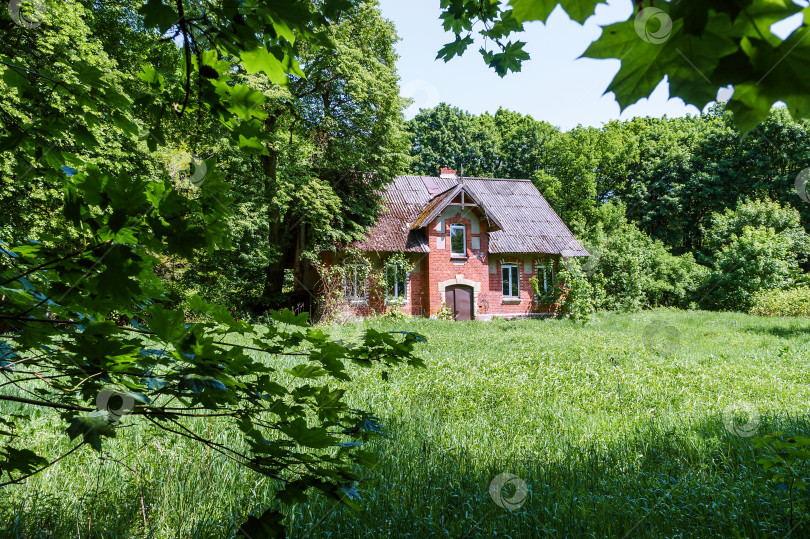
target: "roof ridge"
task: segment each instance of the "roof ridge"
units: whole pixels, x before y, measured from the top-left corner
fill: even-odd
[[[514,178],[497,178],[475,177],[464,177],[465,180],[475,180],[498,181],[503,181],[524,182],[532,182],[532,179]]]
[[[429,178],[438,179],[446,181],[474,180],[499,181],[526,182],[532,182],[532,179],[522,178],[494,178],[471,176],[465,176],[454,178],[442,178],[439,176],[411,175],[401,175],[398,177],[423,178]]]

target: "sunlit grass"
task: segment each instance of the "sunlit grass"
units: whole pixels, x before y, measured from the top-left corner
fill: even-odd
[[[330,329],[336,337],[352,340],[367,328],[418,331],[429,337],[422,353],[427,369],[398,368],[383,382],[379,369],[352,369],[351,405],[374,411],[384,422],[392,438],[375,443],[381,463],[366,472],[358,514],[323,500],[291,510],[291,535],[317,537],[444,536],[448,537],[613,536],[784,536],[788,533],[786,497],[762,481],[750,439],[731,434],[725,423],[745,422],[744,409],[758,413],[756,434],[782,430],[808,433],[810,321],[794,319],[762,319],[745,315],[660,310],[635,314],[602,314],[585,326],[564,321],[534,320],[457,323],[417,319],[405,322],[378,320]],[[24,485],[6,488],[0,521],[0,534],[30,536],[80,536],[228,537],[251,511],[263,511],[275,486],[194,445],[162,436],[137,422],[107,446],[106,461],[90,450],[79,452]],[[529,495],[514,511],[497,506],[489,494],[490,481],[505,471],[525,482]],[[31,443],[55,455],[69,446],[64,435],[52,429],[50,415],[37,415],[29,434]],[[238,435],[217,422],[196,424],[220,442],[238,443]],[[809,531],[800,525],[792,534],[800,537]],[[31,412],[21,407],[3,407],[5,411]]]

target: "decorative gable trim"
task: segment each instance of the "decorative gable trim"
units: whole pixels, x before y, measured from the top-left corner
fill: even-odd
[[[411,227],[411,230],[422,228],[433,222],[442,212],[446,208],[451,205],[454,199],[460,195],[471,200],[483,213],[487,220],[490,231],[497,231],[503,229],[503,227],[499,220],[490,212],[486,208],[480,201],[473,196],[463,183],[460,183],[437,196],[429,202],[417,218]]]

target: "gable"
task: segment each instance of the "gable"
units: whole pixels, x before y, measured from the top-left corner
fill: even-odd
[[[438,195],[428,202],[423,210],[411,226],[412,230],[426,227],[431,223],[449,206],[457,206],[463,210],[469,208],[478,208],[488,221],[490,230],[501,230],[502,226],[499,220],[492,213],[488,212],[485,205],[467,188],[462,181],[455,186]]]

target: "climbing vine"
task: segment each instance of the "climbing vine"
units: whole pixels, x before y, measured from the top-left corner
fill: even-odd
[[[565,264],[560,266],[554,278],[554,285],[547,292],[541,289],[539,279],[535,276],[531,277],[530,282],[537,298],[538,303],[551,306],[551,313],[554,318],[569,318],[573,320],[585,322],[589,320],[594,311],[593,298],[593,289],[582,270],[579,262],[574,259],[568,259]]]
[[[395,253],[375,261],[366,253],[353,249],[339,253],[332,258],[315,261],[314,264],[320,276],[318,287],[319,302],[320,306],[318,320],[324,323],[343,323],[354,317],[358,308],[365,314],[380,314],[388,308],[399,309],[405,304],[402,298],[395,298],[385,301],[397,281],[403,282],[414,268],[405,253]]]

